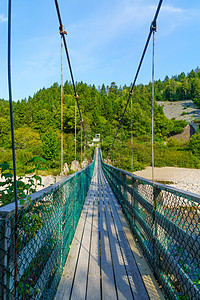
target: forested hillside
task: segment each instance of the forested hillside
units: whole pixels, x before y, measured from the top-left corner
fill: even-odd
[[[196,69],[191,71],[187,75],[183,72],[179,75],[172,76],[171,80],[167,75],[164,80],[164,81],[161,82],[161,80],[156,81],[155,88],[155,94],[156,100],[165,101],[174,101],[189,100],[187,99],[193,100],[196,105],[200,108],[200,69],[197,67]]]
[[[46,159],[49,172],[59,173],[60,155],[60,86],[55,82],[50,88],[40,90],[32,97],[13,103],[15,133],[17,166],[20,173],[25,170],[25,162],[37,154]],[[114,82],[109,86],[98,87],[81,82],[76,85],[85,128],[88,141],[91,141],[95,133],[101,134],[103,152],[105,157],[111,144],[126,103],[130,89],[128,86],[118,87]],[[167,119],[163,113],[162,107],[155,104],[155,162],[156,166],[173,165],[185,167],[200,167],[199,154],[193,151],[190,144],[177,141],[171,138],[168,143],[164,143],[167,138],[183,131],[187,122]],[[151,83],[147,85],[139,85],[134,88],[133,99],[133,123],[134,149],[134,170],[140,169],[151,164]],[[166,77],[164,81],[158,80],[155,84],[155,100],[173,100],[191,99],[200,106],[200,72],[198,68],[187,75],[183,73],[170,79]],[[74,101],[74,92],[71,82],[65,82],[64,89],[64,161],[70,164],[74,157],[74,134],[75,124]],[[114,164],[130,170],[130,157],[131,151],[130,147],[131,125],[131,109],[129,104],[124,120],[123,131],[119,131],[112,160],[114,156]],[[9,113],[9,101],[0,100],[0,162],[7,161],[11,162],[11,147]],[[81,137],[80,120],[77,113],[77,121],[78,159],[80,162],[80,141]]]

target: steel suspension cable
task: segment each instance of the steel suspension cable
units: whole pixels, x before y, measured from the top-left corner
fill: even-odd
[[[154,176],[154,63],[155,45],[155,40],[156,24],[154,24],[153,31],[153,42],[152,61],[152,173],[153,191],[153,219],[152,217],[153,223],[153,232],[155,237],[157,235],[156,230],[157,232],[156,225],[155,215],[156,207],[156,201],[154,185],[155,181],[153,180],[155,179]],[[153,250],[154,262],[155,260],[156,255],[155,244],[155,240],[153,237]]]
[[[12,92],[11,73],[11,0],[9,0],[8,11],[8,86],[9,94],[10,114],[11,131],[12,147],[13,164],[14,182],[14,190],[15,208],[15,212],[17,215],[18,211],[17,190],[16,168],[15,148],[14,129],[13,115],[12,100]]]
[[[15,226],[14,239],[15,247],[14,254],[15,258],[14,278],[14,286],[15,298],[17,294],[18,282],[18,264],[17,266],[18,257],[17,259],[18,253],[17,249],[18,229],[18,207],[17,188],[16,167],[15,148],[14,127],[13,117],[12,98],[12,91],[11,70],[11,3],[12,5],[11,0],[9,0],[8,3],[8,89],[9,95],[10,115],[11,132],[12,148],[13,165],[14,185],[14,192],[15,212]]]
[[[63,36],[64,28],[60,28],[61,40],[61,184],[63,184]]]
[[[155,46],[155,35],[156,27],[154,27],[153,34],[153,45],[152,62],[152,176],[153,186],[154,184],[154,62]]]
[[[75,182],[74,195],[74,199],[73,216],[73,230],[75,230],[75,218],[76,212],[75,214],[76,206],[76,197],[77,185],[77,181],[76,174],[78,169],[77,166],[78,168],[77,161],[77,152],[76,145],[77,147],[76,143],[77,138],[76,136],[77,132],[76,128],[77,124],[77,119],[76,121],[77,115],[77,106],[76,97],[75,99],[75,140],[74,138],[75,146]]]
[[[125,108],[121,118],[119,122],[119,124],[115,135],[114,136],[113,142],[110,149],[109,150],[107,157],[107,159],[109,155],[112,148],[113,148],[117,135],[122,123],[123,123],[125,112],[126,114],[127,107],[130,100],[131,94],[133,93],[133,89],[135,85],[136,81],[140,71],[144,58],[149,44],[151,36],[153,32],[153,29],[156,25],[156,21],[162,4],[163,0],[159,0],[159,1],[155,15],[150,27],[150,31],[144,48],[140,61],[138,66],[134,80],[131,87]]]
[[[61,42],[61,213],[63,213],[63,188],[64,190],[63,183],[63,147],[64,149],[63,144],[63,42],[64,28],[60,28]],[[62,242],[63,244],[63,237],[62,239],[63,233],[63,229],[62,231],[63,225],[61,220],[60,233],[61,249],[61,253],[60,268],[62,269],[63,252],[62,251],[63,247]]]
[[[63,36],[63,41],[67,58],[67,60],[69,68],[71,78],[73,86],[74,92],[74,96],[77,102],[77,104],[79,112],[80,117],[80,121],[82,124],[84,135],[86,142],[87,148],[88,146],[88,144],[86,135],[84,127],[83,120],[82,116],[78,99],[78,95],[76,90],[76,86],[75,83],[72,69],[70,59],[68,50],[66,40],[64,34]],[[62,27],[63,27],[60,11],[59,7],[58,2],[57,0],[54,0],[58,17],[59,23],[61,28]]]
[[[77,103],[75,98],[75,163],[76,165],[77,151],[77,147],[76,149],[77,145],[77,128],[76,130],[77,124],[77,119],[76,121],[77,115],[77,111],[76,113],[77,109]],[[76,175],[76,171],[75,172],[75,177]],[[76,169],[76,167],[74,168]]]
[[[83,157],[82,152],[82,121],[81,124],[81,170],[82,168],[82,155]]]
[[[132,94],[131,96],[131,172],[133,172],[133,125],[132,110]]]
[[[124,149],[123,138],[124,137],[123,134],[124,136],[123,132],[124,134],[123,127],[123,123],[122,121],[121,130],[121,146],[122,144],[121,151],[121,167],[123,170],[124,162],[124,150],[123,147]]]

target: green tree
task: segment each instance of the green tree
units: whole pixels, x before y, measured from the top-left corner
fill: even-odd
[[[8,146],[10,138],[10,126],[9,119],[8,119],[4,117],[0,117],[0,146],[6,148],[6,144]]]
[[[37,131],[33,130],[29,127],[21,127],[15,131],[15,142],[16,150],[19,149],[29,149],[33,150],[34,154],[38,154],[36,152],[40,149],[41,149],[42,144],[41,142],[40,135]]]
[[[52,161],[56,159],[58,157],[59,153],[59,138],[58,133],[50,129],[51,130],[49,130],[41,136],[43,152],[43,156],[46,160],[50,160]]]
[[[193,136],[192,136],[190,140],[189,147],[195,155],[200,156],[200,132],[195,133]]]

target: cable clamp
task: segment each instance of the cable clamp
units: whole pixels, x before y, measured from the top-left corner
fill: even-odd
[[[130,90],[129,95],[132,96],[133,96],[133,92],[134,91]]]
[[[79,97],[77,93],[75,94],[74,95],[74,96],[77,101]]]
[[[156,21],[153,21],[151,24],[151,28],[150,29],[154,32],[156,32],[157,28],[157,24]]]
[[[66,34],[67,36],[67,33],[64,29],[64,25],[60,25],[59,28],[59,33],[62,35]]]

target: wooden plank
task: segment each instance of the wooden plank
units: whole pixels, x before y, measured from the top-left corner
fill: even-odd
[[[109,200],[110,208],[110,214],[112,213],[113,218],[115,223],[116,234],[118,238],[124,262],[128,276],[130,285],[131,285],[133,296],[134,294],[134,299],[139,300],[141,299],[148,300],[149,298],[140,274],[134,259],[131,252],[127,241],[120,221],[115,208],[113,204],[113,199],[114,195],[111,190],[108,189],[108,185],[107,181],[104,176],[104,178],[106,187],[108,194],[104,196],[105,197],[107,203]],[[106,189],[104,193],[106,194]]]
[[[90,246],[91,231],[92,225],[93,205],[93,199],[90,199],[89,209],[88,210],[86,222],[84,231],[83,236],[78,262],[72,291],[71,298],[73,300],[73,299],[78,300],[85,299],[87,282],[88,265]]]
[[[111,250],[113,259],[113,264],[115,273],[116,283],[118,294],[118,298],[121,299],[131,299],[133,298],[128,277],[127,276],[126,270],[124,264],[124,259],[122,255],[118,239],[117,238],[115,230],[114,225],[111,220],[107,221],[111,223],[109,227],[108,225],[109,231],[109,238],[111,246]],[[107,218],[109,218],[108,215]]]
[[[105,194],[105,189],[104,192],[104,197],[105,211],[107,222],[108,233],[110,244],[113,262],[113,265],[115,274],[117,290],[119,299],[133,299],[133,296],[130,288],[129,281],[124,264],[124,259],[122,255],[118,239],[112,217],[110,211],[108,200]]]
[[[98,182],[99,186],[99,200],[100,220],[100,230],[101,250],[101,263],[102,283],[102,299],[117,299],[117,294],[115,286],[114,278],[113,269],[110,250],[110,246],[107,231],[106,223],[105,218],[105,214],[103,209],[102,190],[101,188],[100,190],[100,182]]]
[[[86,299],[91,300],[99,300],[101,299],[100,278],[100,261],[99,240],[99,234],[98,213],[98,197],[95,193],[94,210],[93,216],[92,233],[91,241],[90,256],[90,260],[88,276],[87,295]]]
[[[90,203],[94,197],[94,193],[96,192],[97,186],[97,185],[93,187],[92,185],[91,185],[88,191],[85,203],[79,221],[71,247],[69,253],[66,264],[65,265],[63,275],[61,279],[55,299],[59,300],[64,299],[69,299],[73,283],[73,280],[75,276],[76,266],[78,263],[78,258],[80,251],[82,240],[84,234],[83,230],[86,223],[86,216],[90,206]]]
[[[87,197],[80,217],[70,249],[61,280],[59,284],[57,292],[55,298],[55,300],[69,299],[69,297],[72,285],[75,269],[81,242],[83,232],[84,224],[86,220],[86,216],[89,206],[89,197]]]
[[[113,206],[115,207],[115,210],[119,218],[121,223],[122,229],[126,237],[126,239],[128,243],[128,252],[130,250],[133,256],[139,270],[140,276],[141,276],[149,297],[152,300],[157,300],[161,299],[163,300],[165,299],[154,277],[152,272],[149,267],[145,259],[139,246],[135,240],[131,232],[123,214],[119,204],[112,191],[111,188],[110,188]]]

